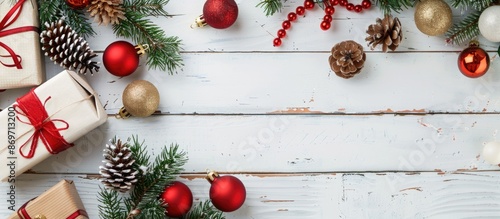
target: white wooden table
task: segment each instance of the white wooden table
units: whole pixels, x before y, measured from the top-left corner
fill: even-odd
[[[500,218],[500,168],[485,162],[479,154],[485,142],[495,141],[500,124],[500,63],[496,52],[498,45],[479,38],[483,48],[489,52],[492,63],[488,74],[478,79],[465,78],[456,65],[458,54],[466,46],[446,46],[443,37],[429,37],[418,31],[413,21],[413,8],[398,15],[404,28],[404,41],[395,54],[369,50],[364,40],[366,28],[383,14],[377,7],[356,15],[338,7],[334,17],[333,28],[325,32],[318,28],[324,13],[317,7],[295,22],[280,48],[273,47],[272,42],[286,15],[304,1],[287,0],[283,13],[266,18],[261,8],[256,8],[257,1],[238,1],[239,16],[235,25],[225,31],[211,28],[191,29],[190,24],[201,12],[205,0],[171,1],[166,8],[169,13],[179,15],[172,18],[154,18],[168,34],[179,36],[183,41],[183,57],[185,66],[174,75],[147,69],[144,65],[130,77],[118,78],[102,69],[99,74],[85,76],[97,92],[109,115],[108,122],[77,141],[75,147],[45,161],[17,179],[17,196],[18,206],[41,193],[62,179],[74,180],[91,218],[98,218],[96,197],[100,182],[96,179],[104,145],[115,135],[125,139],[136,134],[145,141],[152,153],[157,153],[162,146],[177,143],[189,154],[189,161],[179,179],[191,188],[197,202],[208,198],[209,183],[203,178],[207,168],[234,175],[243,181],[247,189],[247,200],[240,210],[226,214],[227,218],[473,218]],[[147,79],[158,87],[161,96],[160,113],[151,117],[117,120],[113,116],[122,105],[121,94],[126,85],[136,79]],[[328,62],[331,47],[336,43],[351,39],[365,46],[367,60],[361,73],[349,80],[337,77],[330,69]],[[96,27],[99,38],[90,39],[91,47],[100,53],[112,42],[118,40],[112,33],[111,27]],[[0,93],[0,109],[7,106],[29,89],[17,89]],[[0,183],[0,217],[4,218],[11,213],[6,206],[7,183]],[[48,79],[62,70],[48,61],[46,65]],[[455,19],[459,20],[460,12],[454,11]]]

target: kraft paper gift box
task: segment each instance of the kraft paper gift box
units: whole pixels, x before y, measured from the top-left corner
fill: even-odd
[[[75,186],[73,182],[69,180],[63,180],[39,196],[29,201],[19,208],[16,213],[13,213],[8,219],[48,219],[88,219],[87,213],[82,202]]]
[[[0,112],[0,162],[0,181],[9,181],[52,155],[71,148],[73,142],[107,121],[107,115],[97,95],[86,81],[74,72],[65,70],[22,97],[9,107]]]
[[[40,49],[40,39],[38,29],[38,22],[37,1],[31,0],[26,0],[16,1],[16,5],[9,0],[5,0],[0,2],[0,37],[0,89],[8,89],[34,86],[39,85],[43,82],[44,78],[43,58]],[[15,19],[18,14],[20,15]]]

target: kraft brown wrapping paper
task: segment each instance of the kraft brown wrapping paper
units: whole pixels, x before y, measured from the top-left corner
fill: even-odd
[[[40,40],[39,33],[34,31],[29,31],[6,36],[0,38],[0,41],[9,46],[16,54],[21,56],[22,59],[21,64],[23,69],[18,69],[15,67],[7,67],[0,64],[0,89],[8,89],[24,87],[30,87],[38,85],[43,82],[45,75],[43,64],[43,59],[40,47]],[[19,17],[13,24],[6,28],[6,30],[24,26],[32,26],[39,27],[38,16],[36,1],[28,0],[23,5],[23,7]],[[10,0],[5,0],[0,2],[0,21],[6,15],[13,5]],[[14,63],[10,58],[1,58],[1,61],[8,63]],[[9,54],[2,48],[0,48],[0,54],[3,55]]]
[[[33,200],[29,202],[25,208],[29,215],[33,218],[38,215],[44,215],[48,219],[64,219],[78,210],[85,210],[84,206],[81,200],[73,181],[67,180],[62,180],[54,186]],[[15,212],[7,219],[22,219]],[[79,216],[75,219],[87,219],[87,217],[83,216]]]

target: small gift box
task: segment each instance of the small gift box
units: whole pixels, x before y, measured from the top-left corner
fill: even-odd
[[[9,181],[50,156],[73,146],[71,143],[105,122],[108,117],[94,90],[80,76],[73,72],[65,70],[22,97],[9,107],[0,112],[0,160],[7,163],[0,166],[0,181]]]
[[[86,211],[73,182],[68,180],[63,180],[39,196],[29,201],[19,208],[16,213],[12,214],[8,219],[89,219]]]
[[[15,4],[11,4],[12,1],[2,1],[0,4],[0,89],[7,89],[34,86],[41,84],[44,78],[44,69],[42,64],[43,60],[40,50],[40,39],[38,31],[38,22],[37,1],[29,0],[18,0]]]

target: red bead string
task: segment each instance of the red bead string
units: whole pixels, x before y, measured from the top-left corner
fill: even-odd
[[[325,15],[320,25],[320,28],[325,31],[331,28],[331,24],[335,10],[334,6],[339,5],[345,7],[348,11],[352,11],[358,13],[362,12],[363,9],[369,9],[372,4],[370,0],[362,0],[361,4],[355,5],[347,1],[349,0],[322,0],[325,7],[324,8]],[[299,15],[301,16],[305,14],[306,10],[310,10],[314,8],[316,3],[312,0],[305,0],[303,6],[298,6],[294,12],[290,12],[287,17],[287,20],[283,21],[282,25],[282,29],[278,30],[277,36],[273,41],[273,45],[276,47],[281,46],[282,42],[282,38],[286,37],[286,31],[291,28],[291,22],[296,21]]]

